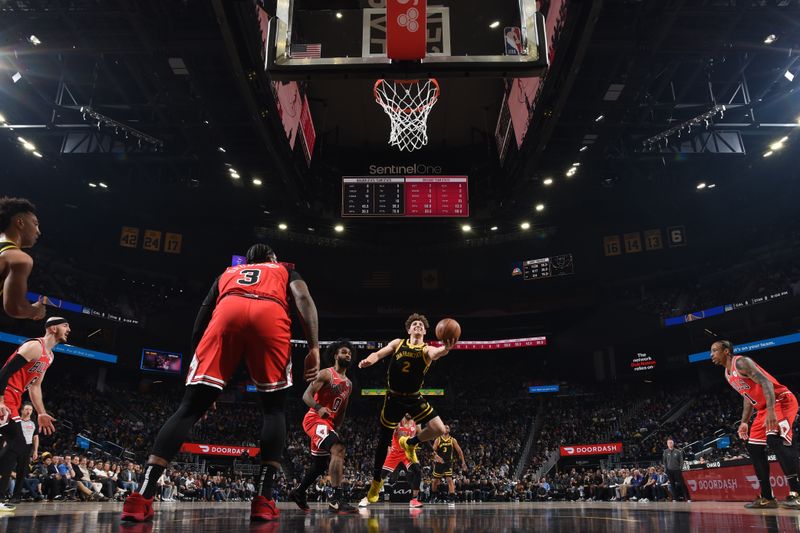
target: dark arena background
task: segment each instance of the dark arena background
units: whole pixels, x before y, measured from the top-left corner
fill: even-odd
[[[65,317],[71,330],[39,386],[56,431],[39,435],[37,452],[16,462],[0,516],[2,531],[385,531],[799,531],[800,510],[790,507],[792,483],[768,444],[769,478],[776,501],[744,508],[763,494],[748,444],[739,436],[743,402],[710,356],[713,342],[726,340],[791,391],[800,392],[800,90],[800,0],[571,0],[435,1],[367,0],[0,0],[0,197],[26,198],[35,205],[42,237],[25,252],[34,259],[26,300],[45,303],[48,317]],[[155,517],[142,522],[121,520],[125,499],[139,498],[157,433],[182,402],[197,340],[191,338],[196,315],[214,280],[257,243],[269,244],[284,265],[302,275],[317,310],[322,354],[331,341],[348,337],[357,348],[347,372],[353,388],[338,434],[346,450],[341,485],[335,489],[326,469],[307,489],[308,513],[289,498],[313,462],[304,428],[304,361],[309,348],[296,305],[290,301],[293,386],[288,391],[280,466],[268,495],[261,494],[262,396],[242,363],[220,391],[205,382],[188,388],[219,391],[215,403],[190,430],[153,493]],[[463,333],[451,352],[431,363],[421,392],[461,447],[451,463],[454,493],[433,475],[442,439],[419,444],[420,485],[412,486],[412,469],[399,468],[386,479],[377,501],[366,506],[392,355],[365,369],[357,364],[395,339],[409,339],[404,323],[413,312],[427,316],[426,350],[437,350],[434,327],[443,317],[457,320]],[[0,316],[0,347],[4,363],[26,339],[45,335],[45,321],[14,317],[8,306]],[[409,104],[403,79],[432,80],[439,85]],[[266,497],[280,512],[269,521],[251,521],[250,510]],[[785,444],[799,429],[794,418],[781,421]],[[374,95],[376,80],[387,80],[397,93]],[[668,437],[684,460],[667,462]],[[798,469],[797,437],[785,451]]]

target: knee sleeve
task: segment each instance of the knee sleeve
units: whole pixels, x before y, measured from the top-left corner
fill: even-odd
[[[783,471],[787,478],[792,476],[796,477],[798,473],[798,459],[796,449],[792,446],[787,446],[784,439],[777,435],[771,434],[767,436],[767,442],[770,449],[775,453]]]
[[[261,436],[261,462],[280,462],[286,435],[285,405],[288,394],[288,388],[277,391],[259,394],[263,418]]]
[[[374,465],[373,478],[374,480],[378,480],[382,479],[382,468],[387,454],[387,450],[391,443],[392,439],[393,430],[381,426],[380,429],[379,440],[376,448]]]
[[[202,385],[187,386],[182,401],[177,410],[167,421],[159,432],[152,450],[152,454],[169,461],[175,456],[192,427],[211,406],[221,391],[213,387]]]
[[[766,451],[766,446],[748,443],[747,448],[751,458],[755,472],[761,487],[761,494],[763,498],[772,499],[772,492],[769,479],[769,466]]]

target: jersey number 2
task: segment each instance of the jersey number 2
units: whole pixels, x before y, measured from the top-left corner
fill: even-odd
[[[409,373],[411,364],[409,361],[404,361],[402,364],[402,370],[400,370],[404,373]]]
[[[245,269],[240,272],[241,277],[237,280],[237,284],[245,286],[250,286],[258,283],[260,277],[261,271],[257,269]]]

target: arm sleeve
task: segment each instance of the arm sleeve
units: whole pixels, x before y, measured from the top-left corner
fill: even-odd
[[[196,317],[192,333],[191,344],[192,352],[195,351],[209,322],[219,296],[219,276],[215,280],[200,308]]]
[[[28,362],[23,356],[17,354],[0,369],[0,395],[4,394],[9,380],[15,373],[23,368]]]

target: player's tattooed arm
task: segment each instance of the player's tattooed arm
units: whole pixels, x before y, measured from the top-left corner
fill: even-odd
[[[750,419],[752,416],[753,410],[753,406],[751,401],[747,397],[743,397],[743,409],[741,421],[742,424],[749,424]]]
[[[746,357],[739,357],[736,361],[736,370],[741,376],[749,378],[759,384],[762,388],[766,402],[766,406],[768,410],[774,410],[775,406],[775,396],[773,384],[756,366],[750,358]]]

